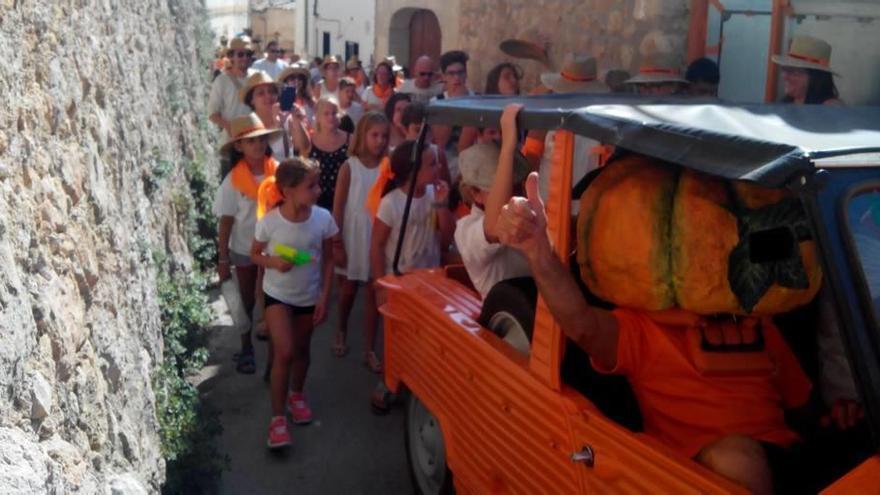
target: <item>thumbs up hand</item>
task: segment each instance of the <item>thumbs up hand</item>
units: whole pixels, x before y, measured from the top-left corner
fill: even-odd
[[[538,188],[538,174],[534,172],[529,175],[525,186],[527,197],[513,197],[502,209],[496,229],[499,239],[502,243],[520,249],[527,257],[536,256],[542,249],[550,248],[550,241],[546,230],[547,224],[546,213]]]

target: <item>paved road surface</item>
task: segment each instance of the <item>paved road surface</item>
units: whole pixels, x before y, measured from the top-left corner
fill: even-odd
[[[400,494],[412,492],[404,451],[402,407],[398,407],[386,416],[375,416],[369,410],[369,396],[378,378],[361,364],[361,330],[355,323],[349,336],[350,353],[342,359],[332,356],[329,349],[336,323],[335,306],[331,311],[329,321],[315,331],[312,346],[312,364],[305,392],[317,419],[313,424],[305,426],[290,425],[294,445],[284,455],[269,453],[265,446],[270,416],[268,385],[262,381],[262,371],[265,364],[266,346],[260,341],[256,343],[258,375],[241,375],[235,372],[231,356],[238,351],[239,339],[229,326],[231,322],[224,304],[215,292],[211,301],[220,316],[212,330],[211,358],[200,385],[203,395],[221,410],[224,432],[220,440],[221,448],[231,459],[231,470],[223,473],[222,494]],[[362,314],[363,297],[359,297],[352,318],[352,322],[359,322]]]

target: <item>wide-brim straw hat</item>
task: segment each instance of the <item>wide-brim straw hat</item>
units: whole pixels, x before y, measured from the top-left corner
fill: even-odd
[[[812,69],[836,74],[830,67],[830,60],[832,49],[831,45],[820,39],[808,36],[796,36],[792,39],[787,55],[772,55],[772,61],[780,66],[805,69]]]
[[[321,64],[321,69],[324,69],[327,65],[334,64],[340,65],[340,63],[338,59],[335,55],[327,55],[323,60]]]
[[[594,56],[574,54],[567,56],[559,72],[552,72],[542,73],[540,77],[542,84],[556,93],[599,93],[608,92],[607,86],[598,79],[598,65]]]
[[[257,71],[247,78],[246,82],[239,91],[239,97],[241,102],[244,102],[248,93],[258,86],[263,85],[270,85],[275,86],[276,84],[275,80],[264,71]]]
[[[230,136],[228,140],[220,149],[220,154],[226,154],[234,143],[243,139],[264,136],[274,136],[281,133],[283,129],[267,129],[260,118],[254,113],[233,118],[230,124]]]
[[[519,39],[509,39],[501,42],[499,46],[500,50],[509,56],[516,58],[529,59],[537,61],[546,67],[551,67],[548,51],[544,47],[531,41]]]
[[[275,82],[279,84],[283,84],[285,80],[292,76],[301,75],[305,76],[308,80],[311,76],[311,72],[305,65],[298,63],[294,63],[288,67],[283,70],[279,74],[275,80]]]
[[[251,39],[247,36],[239,36],[232,39],[229,43],[227,54],[238,50],[243,50],[253,52],[253,45]]]
[[[656,53],[643,58],[639,71],[635,76],[625,81],[625,84],[646,84],[669,83],[679,83],[688,84],[689,82],[682,76],[677,57],[670,53]]]

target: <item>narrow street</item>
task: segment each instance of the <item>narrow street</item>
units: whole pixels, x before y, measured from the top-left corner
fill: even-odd
[[[378,378],[361,364],[361,331],[356,322],[349,336],[350,353],[342,359],[331,356],[330,347],[336,324],[336,312],[333,306],[327,322],[316,330],[312,347],[312,362],[306,393],[316,418],[315,422],[306,426],[291,425],[293,446],[284,453],[270,453],[265,445],[270,414],[268,386],[261,378],[266,361],[266,344],[260,341],[256,343],[257,375],[242,375],[235,372],[232,357],[238,350],[239,337],[230,328],[231,320],[222,299],[215,290],[211,295],[211,301],[218,318],[211,330],[211,356],[207,367],[203,370],[199,387],[207,401],[220,409],[223,433],[219,440],[221,451],[231,458],[230,470],[223,473],[221,493],[234,494],[395,494],[411,492],[403,438],[403,409],[398,407],[385,417],[372,414],[369,404],[370,393]],[[351,321],[361,321],[363,300],[359,297]]]

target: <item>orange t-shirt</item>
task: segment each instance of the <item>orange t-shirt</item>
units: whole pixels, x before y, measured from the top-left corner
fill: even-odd
[[[789,446],[799,438],[784,422],[783,409],[801,406],[808,400],[812,385],[774,325],[767,318],[763,323],[766,350],[775,369],[759,376],[715,376],[701,374],[691,360],[685,327],[662,326],[643,313],[618,308],[614,312],[619,328],[617,362],[614,369],[604,370],[594,361],[595,370],[604,373],[620,374],[627,377],[638,401],[643,418],[645,433],[689,457],[696,455],[703,447],[724,436],[738,434],[782,446]]]

